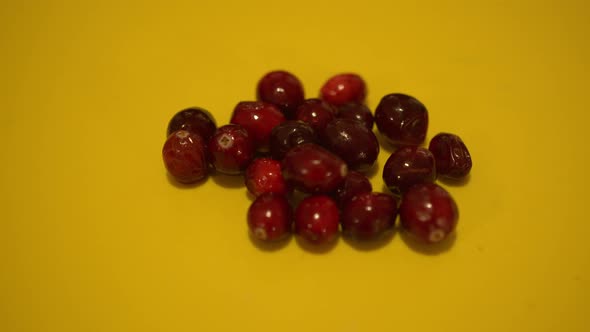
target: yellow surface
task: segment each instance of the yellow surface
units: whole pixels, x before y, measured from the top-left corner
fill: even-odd
[[[590,258],[588,205],[587,146],[590,11],[586,1],[358,1],[354,2],[312,1],[163,1],[159,3],[140,1],[4,1],[0,13],[0,149],[0,331],[496,331],[587,331],[590,327]],[[240,178],[214,177],[197,188],[180,188],[168,181],[160,156],[167,121],[176,111],[194,104],[209,109],[223,125],[237,101],[253,99],[256,81],[269,69],[289,69],[302,79],[308,96],[315,96],[326,78],[341,71],[360,72],[370,85],[369,105],[374,108],[385,93],[404,92],[418,97],[430,110],[429,138],[441,130],[460,134],[470,149],[475,163],[468,185],[449,187],[462,212],[453,246],[429,253],[408,245],[399,234],[380,246],[358,247],[342,239],[329,252],[315,253],[294,240],[279,248],[259,248],[248,239],[244,215],[250,203]],[[370,178],[375,188],[383,190],[380,171]],[[378,161],[382,167],[389,153],[383,149]]]

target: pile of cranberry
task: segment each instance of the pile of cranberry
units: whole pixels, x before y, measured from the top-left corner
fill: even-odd
[[[247,213],[247,223],[252,235],[260,241],[277,241],[285,238],[293,232],[314,245],[333,242],[341,227],[343,235],[358,241],[373,240],[392,230],[399,213],[402,229],[425,243],[437,243],[448,237],[456,227],[458,216],[457,204],[446,190],[434,183],[437,177],[460,181],[467,176],[472,166],[470,154],[461,139],[454,134],[442,133],[432,137],[428,149],[420,146],[425,141],[428,124],[428,112],[424,105],[413,97],[398,93],[388,94],[382,98],[374,113],[364,104],[367,92],[366,83],[359,75],[349,73],[333,76],[321,88],[319,98],[305,99],[302,83],[292,74],[284,71],[273,71],[261,78],[257,87],[257,101],[244,101],[237,104],[231,116],[230,123],[218,128],[211,114],[200,108],[191,108],[180,111],[170,121],[163,150],[163,159],[170,176],[182,183],[193,183],[205,179],[210,172],[244,176],[245,186],[255,198]],[[383,168],[382,177],[391,194],[373,192],[372,186],[365,174],[374,168],[380,149],[373,127],[374,121],[379,132],[396,150],[389,157]]]

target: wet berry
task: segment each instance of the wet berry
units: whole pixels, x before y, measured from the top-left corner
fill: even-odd
[[[382,174],[384,182],[394,195],[400,195],[411,186],[418,183],[425,183],[434,182],[436,178],[436,173],[434,156],[425,148],[413,146],[408,146],[399,149],[392,153],[386,162]]]
[[[270,152],[273,159],[282,160],[286,153],[293,147],[307,143],[315,143],[317,139],[313,129],[309,124],[301,121],[289,120],[273,128],[270,139]]]
[[[343,234],[359,240],[368,240],[377,238],[387,231],[394,227],[397,214],[397,200],[390,195],[382,193],[372,193],[361,193],[356,195],[343,207],[341,219],[342,230]]]
[[[254,156],[254,147],[253,142],[247,131],[239,125],[233,124],[229,124],[218,128],[214,135],[211,138],[208,144],[209,152],[214,166],[217,171],[227,174],[240,174],[248,167]]]
[[[459,180],[462,179],[468,175],[472,167],[472,163],[471,156],[467,148],[459,136],[447,133],[440,133],[431,139],[429,146],[429,149],[434,156],[436,163],[436,169],[439,176],[455,180]]]
[[[322,137],[322,145],[343,159],[347,164],[350,169],[363,172],[368,170],[372,167],[378,156],[380,150],[378,141],[374,133],[366,128],[363,124],[357,121],[349,119],[335,119],[326,125]]]
[[[268,151],[270,137],[272,129],[285,121],[285,117],[279,110],[277,107],[271,104],[262,102],[241,102],[236,105],[231,118],[230,123],[239,125],[246,129],[253,140],[255,147],[260,151]]]
[[[208,170],[208,164],[206,154],[206,144],[199,134],[182,130],[171,133],[165,143],[162,152],[164,164],[169,174],[177,181],[183,183],[192,183],[203,179],[207,176]]]
[[[322,195],[308,197],[302,200],[297,207],[295,211],[295,230],[298,235],[313,244],[324,244],[329,243],[335,240],[337,236],[339,227],[339,210],[336,204],[330,197]]]
[[[292,74],[286,71],[273,71],[268,73],[259,80],[257,88],[257,100],[267,102],[278,106],[287,119],[293,119],[296,109],[304,100],[304,89],[299,79]]]
[[[379,131],[394,145],[400,146],[407,145],[420,145],[425,139],[428,126],[428,113],[426,108],[420,101],[410,96],[396,93],[384,96],[381,100],[375,111],[375,122]]]
[[[290,232],[292,221],[292,210],[285,196],[272,193],[264,193],[256,198],[249,208],[247,216],[247,221],[250,232],[256,239],[263,241],[274,241],[282,239],[287,236]]]
[[[359,75],[351,73],[346,73],[342,74],[339,74],[332,77],[326,82],[325,82],[320,91],[320,98],[325,101],[333,105],[337,106],[352,102],[363,103],[366,97],[367,93],[366,83],[364,81]]]

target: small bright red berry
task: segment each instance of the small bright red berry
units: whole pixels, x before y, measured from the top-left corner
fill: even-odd
[[[295,188],[308,193],[330,193],[340,186],[348,172],[348,168],[345,162],[341,158],[313,143],[307,143],[293,148],[286,154],[282,162],[283,175],[286,181],[293,183]]]
[[[303,86],[298,78],[290,72],[278,70],[270,72],[260,79],[257,86],[257,100],[273,104],[279,107],[287,119],[293,119],[295,111],[300,104],[304,101],[304,91]]]
[[[270,140],[270,152],[272,157],[277,160],[282,160],[288,151],[295,146],[307,143],[316,143],[317,139],[313,128],[306,123],[301,121],[289,120],[272,129]]]
[[[336,204],[330,197],[321,195],[310,196],[302,200],[297,207],[295,213],[295,225],[296,233],[303,238],[313,244],[325,244],[334,241],[337,235],[339,227],[339,210]]]
[[[184,130],[198,134],[206,141],[213,135],[217,127],[215,120],[211,113],[202,108],[196,107],[192,107],[180,111],[173,116],[168,125],[167,132],[168,136],[174,132],[180,130]]]
[[[332,121],[336,116],[337,110],[331,105],[319,99],[306,99],[297,109],[295,115],[295,119],[308,123],[314,130],[316,134],[320,134],[328,123]]]
[[[346,205],[349,200],[356,195],[362,193],[368,192],[372,192],[372,187],[371,183],[367,177],[361,173],[356,171],[349,171],[341,185],[337,188],[333,195],[338,204],[342,207]]]
[[[233,175],[242,173],[248,166],[254,157],[255,152],[253,142],[247,131],[239,125],[233,124],[229,124],[218,128],[214,135],[211,138],[208,144],[209,152],[214,166],[216,170],[222,173]]]
[[[411,186],[418,183],[425,183],[434,182],[436,178],[436,173],[434,156],[425,148],[413,146],[408,146],[400,148],[390,155],[384,166],[382,177],[387,187],[396,195],[400,195]]]
[[[351,119],[339,119],[334,120],[327,124],[322,134],[322,145],[343,159],[351,170],[367,171],[372,167],[376,160],[380,150],[378,141],[374,133],[366,128],[362,123]]]
[[[292,221],[292,210],[285,196],[272,193],[264,193],[256,198],[249,208],[247,217],[247,221],[250,232],[256,239],[263,241],[273,241],[280,240],[286,237],[290,232]]]
[[[375,111],[375,122],[379,131],[387,138],[389,142],[396,146],[413,145],[418,145],[424,142],[426,136],[428,125],[428,113],[426,107],[418,100],[410,96],[397,93],[384,96],[381,100]]]
[[[241,102],[236,105],[231,118],[230,123],[240,125],[247,130],[249,134],[252,138],[256,147],[260,151],[268,151],[270,136],[273,128],[286,121],[284,116],[277,107],[271,104],[262,102]]]
[[[287,193],[287,186],[282,174],[281,165],[280,161],[269,158],[259,158],[252,161],[248,167],[245,174],[245,184],[250,193],[256,196],[269,192],[286,195]]]
[[[441,187],[433,183],[421,184],[412,186],[403,196],[399,212],[402,227],[407,231],[418,239],[426,243],[434,243],[439,242],[446,238],[453,232],[456,227],[459,215],[457,206],[454,200],[448,192]]]
[[[169,174],[177,181],[183,183],[193,183],[203,179],[207,176],[208,170],[208,164],[206,156],[206,145],[203,139],[196,133],[181,130],[172,133],[165,142],[162,152],[164,164]]]
[[[344,207],[342,212],[341,221],[343,234],[347,235],[359,240],[368,240],[377,238],[394,227],[397,214],[397,200],[390,195],[382,193],[372,193],[360,193],[351,198]]]
[[[352,73],[345,73],[343,74],[339,74],[332,77],[326,82],[325,82],[320,91],[320,98],[325,101],[333,105],[339,106],[350,102],[363,103],[367,94],[366,82],[359,75]]]
[[[472,167],[472,163],[471,156],[467,148],[459,136],[448,133],[440,133],[431,139],[429,146],[429,149],[434,156],[436,163],[436,169],[439,176],[455,180],[459,180],[465,178],[469,173]]]
[[[372,131],[374,122],[374,117],[371,111],[365,104],[359,103],[348,103],[338,107],[337,118],[343,118],[355,120],[361,122],[368,130]]]

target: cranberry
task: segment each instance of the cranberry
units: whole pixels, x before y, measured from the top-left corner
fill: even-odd
[[[308,124],[301,121],[289,120],[273,128],[270,139],[270,152],[273,158],[278,160],[282,160],[287,151],[293,147],[306,143],[312,143],[316,142],[316,137],[313,128]]]
[[[343,74],[339,74],[332,77],[326,82],[325,82],[320,91],[320,98],[329,103],[337,106],[352,102],[363,103],[367,94],[366,84],[362,78],[359,75],[351,73],[345,73]]]
[[[341,207],[347,203],[349,199],[358,194],[366,192],[372,192],[372,186],[370,182],[366,176],[361,173],[354,171],[349,171],[341,185],[337,188],[334,194],[336,200]]]
[[[279,107],[280,109],[288,119],[293,119],[296,108],[304,101],[304,92],[303,87],[299,79],[292,74],[286,71],[273,71],[268,73],[258,82],[257,91],[257,99],[266,102],[271,103]]]
[[[167,132],[168,136],[174,132],[180,130],[184,130],[198,134],[206,141],[213,135],[217,127],[214,117],[206,110],[198,107],[192,107],[180,111],[173,116],[168,125]]]
[[[392,153],[386,162],[383,171],[383,179],[386,185],[394,194],[399,195],[409,188],[412,184],[434,182],[436,178],[436,173],[434,156],[426,148],[412,146],[408,146],[399,149]]]
[[[308,123],[314,129],[316,133],[321,133],[327,124],[334,119],[337,112],[335,108],[331,105],[319,99],[306,99],[297,109],[295,115],[296,120],[299,120]]]
[[[295,229],[296,233],[308,241],[314,244],[323,244],[332,242],[337,236],[339,225],[339,210],[336,204],[329,196],[322,195],[308,197],[302,200],[297,207],[295,211]]]
[[[213,164],[217,171],[227,174],[239,174],[245,170],[250,163],[254,156],[254,147],[253,142],[247,131],[239,125],[233,124],[228,124],[219,128],[211,138],[208,145]]]
[[[293,148],[287,152],[282,162],[283,173],[285,180],[292,182],[295,188],[308,193],[328,193],[334,191],[343,182],[348,170],[345,162],[337,156],[326,150],[312,143],[307,143]]]
[[[428,113],[426,108],[421,102],[414,98],[403,94],[396,93],[384,96],[375,111],[375,122],[379,131],[394,145],[419,145],[425,140],[428,124]]]
[[[372,113],[370,109],[364,104],[360,103],[348,103],[338,107],[337,118],[343,118],[356,120],[362,123],[368,130],[372,131],[374,122],[374,118]]]
[[[249,208],[247,218],[249,229],[252,235],[256,238],[263,241],[273,241],[282,239],[289,234],[292,221],[292,210],[285,196],[272,193],[264,193],[256,198]]]
[[[258,158],[251,162],[246,171],[245,176],[245,183],[247,188],[254,196],[258,196],[264,193],[269,192],[280,194],[287,194],[287,186],[282,175],[280,162],[276,160],[268,158]]]
[[[267,151],[268,149],[271,132],[274,127],[284,122],[286,117],[272,104],[261,102],[239,102],[236,106],[233,112],[230,122],[231,123],[240,125],[246,129],[252,138],[257,149],[261,151]]]
[[[163,147],[162,153],[165,166],[171,176],[180,183],[192,183],[203,179],[207,176],[208,164],[206,154],[206,146],[204,141],[199,134],[183,130],[179,130],[171,134],[166,141]]]
[[[441,187],[433,183],[427,184],[417,184],[408,189],[402,199],[400,207],[400,218],[402,227],[417,238],[427,243],[435,243],[440,241],[447,237],[455,229],[458,218],[458,210],[455,202],[448,192]]]
[[[390,195],[382,193],[360,193],[351,198],[343,209],[341,220],[343,234],[348,235],[355,239],[364,240],[375,239],[394,226],[397,215],[397,200]]]
[[[469,173],[472,167],[472,163],[471,156],[465,145],[459,136],[447,133],[440,133],[431,139],[429,146],[429,149],[435,157],[437,174],[443,177],[455,180],[459,180],[465,178]]]
[[[370,169],[378,157],[379,151],[379,143],[374,133],[370,131],[359,122],[351,119],[335,119],[326,126],[323,132],[323,136],[322,145],[342,158],[352,170],[366,171]]]

